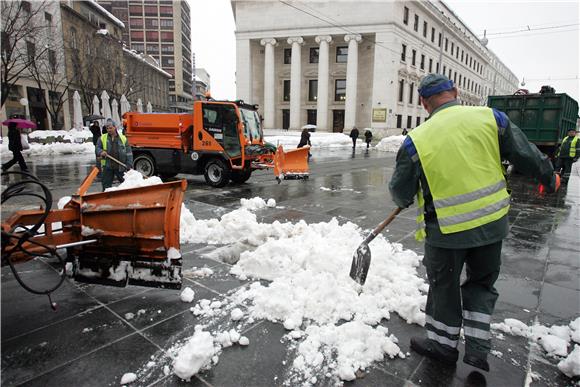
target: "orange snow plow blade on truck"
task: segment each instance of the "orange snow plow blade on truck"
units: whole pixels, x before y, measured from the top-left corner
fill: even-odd
[[[66,263],[72,263],[72,274],[75,279],[83,282],[98,283],[123,287],[129,284],[167,288],[181,288],[181,264],[179,230],[182,201],[187,184],[185,180],[163,184],[98,193],[86,193],[99,170],[94,168],[63,209],[50,210],[51,196],[49,191],[45,209],[17,211],[2,223],[2,266],[10,265],[14,272],[14,264],[27,261],[37,257],[60,256],[58,252],[66,248]],[[6,201],[8,195],[19,196],[17,191],[2,192],[2,201]],[[41,184],[33,175],[28,175],[30,184]]]
[[[192,113],[146,113],[128,112],[123,116],[126,133],[133,150],[135,169],[147,176],[158,175],[162,177],[172,177],[180,173],[204,176],[206,183],[214,187],[222,187],[231,182],[236,184],[245,183],[256,169],[273,169],[277,179],[307,178],[309,173],[308,158],[308,147],[286,151],[265,142],[260,117],[257,111],[257,105],[250,105],[240,101],[194,101]]]

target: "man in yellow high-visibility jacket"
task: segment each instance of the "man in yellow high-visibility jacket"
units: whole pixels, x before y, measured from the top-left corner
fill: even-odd
[[[461,106],[457,101],[457,89],[445,75],[429,74],[422,80],[419,90],[421,103],[430,115],[427,121],[409,133],[398,152],[396,168],[389,186],[394,201],[401,209],[410,206],[417,195],[419,209],[417,219],[418,230],[416,235],[419,240],[426,239],[424,263],[430,286],[425,310],[427,338],[412,337],[411,348],[421,354],[454,366],[458,358],[457,347],[462,326],[466,343],[464,362],[486,371],[490,369],[486,358],[491,349],[490,330],[491,318],[498,295],[494,285],[499,275],[502,240],[508,235],[509,196],[501,164],[502,158],[509,159],[520,171],[538,177],[549,193],[555,191],[559,185],[559,177],[555,175],[549,159],[528,142],[525,136],[502,112],[485,107]],[[460,286],[460,275],[465,263],[467,280]]]
[[[124,180],[123,176],[126,171],[125,167],[106,157],[110,155],[130,168],[132,167],[133,161],[132,149],[126,137],[122,134],[118,133],[115,122],[109,118],[106,123],[106,127],[107,133],[103,134],[99,138],[95,147],[96,155],[101,164],[101,174],[103,191],[112,186],[115,176],[121,184]]]
[[[563,139],[557,154],[556,166],[555,169],[561,171],[563,183],[567,183],[571,172],[572,164],[577,161],[580,156],[580,142],[576,134],[576,130],[573,128],[567,131],[567,136]]]

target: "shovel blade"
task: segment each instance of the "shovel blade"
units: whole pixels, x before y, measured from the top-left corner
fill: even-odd
[[[370,266],[371,258],[371,253],[368,244],[363,242],[357,249],[354,253],[350,272],[350,276],[353,280],[361,285],[364,285],[368,272]]]

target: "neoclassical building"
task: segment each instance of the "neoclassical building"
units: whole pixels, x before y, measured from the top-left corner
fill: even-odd
[[[349,131],[353,126],[383,130],[406,128],[413,128],[425,121],[426,113],[420,105],[417,89],[422,77],[431,72],[443,73],[453,79],[459,90],[461,103],[471,105],[484,105],[488,95],[513,93],[517,88],[518,79],[445,4],[439,1],[402,2],[398,1],[328,1],[304,2],[230,0],[236,24],[237,61],[236,66],[237,97],[251,103],[259,103],[265,128],[281,128],[298,129],[306,124],[316,124],[319,131]]]

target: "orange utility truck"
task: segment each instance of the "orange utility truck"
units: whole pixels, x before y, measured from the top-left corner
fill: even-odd
[[[129,112],[124,115],[124,124],[128,138],[133,150],[134,168],[146,176],[158,175],[164,177],[172,177],[180,173],[198,175],[204,175],[206,183],[214,187],[223,187],[229,182],[242,183],[248,180],[255,169],[273,168],[276,179],[307,178],[309,173],[308,162],[308,147],[284,151],[280,145],[277,149],[265,143],[260,118],[257,111],[257,105],[250,105],[240,101],[216,101],[211,99],[206,101],[194,101],[193,113],[145,113]]]

